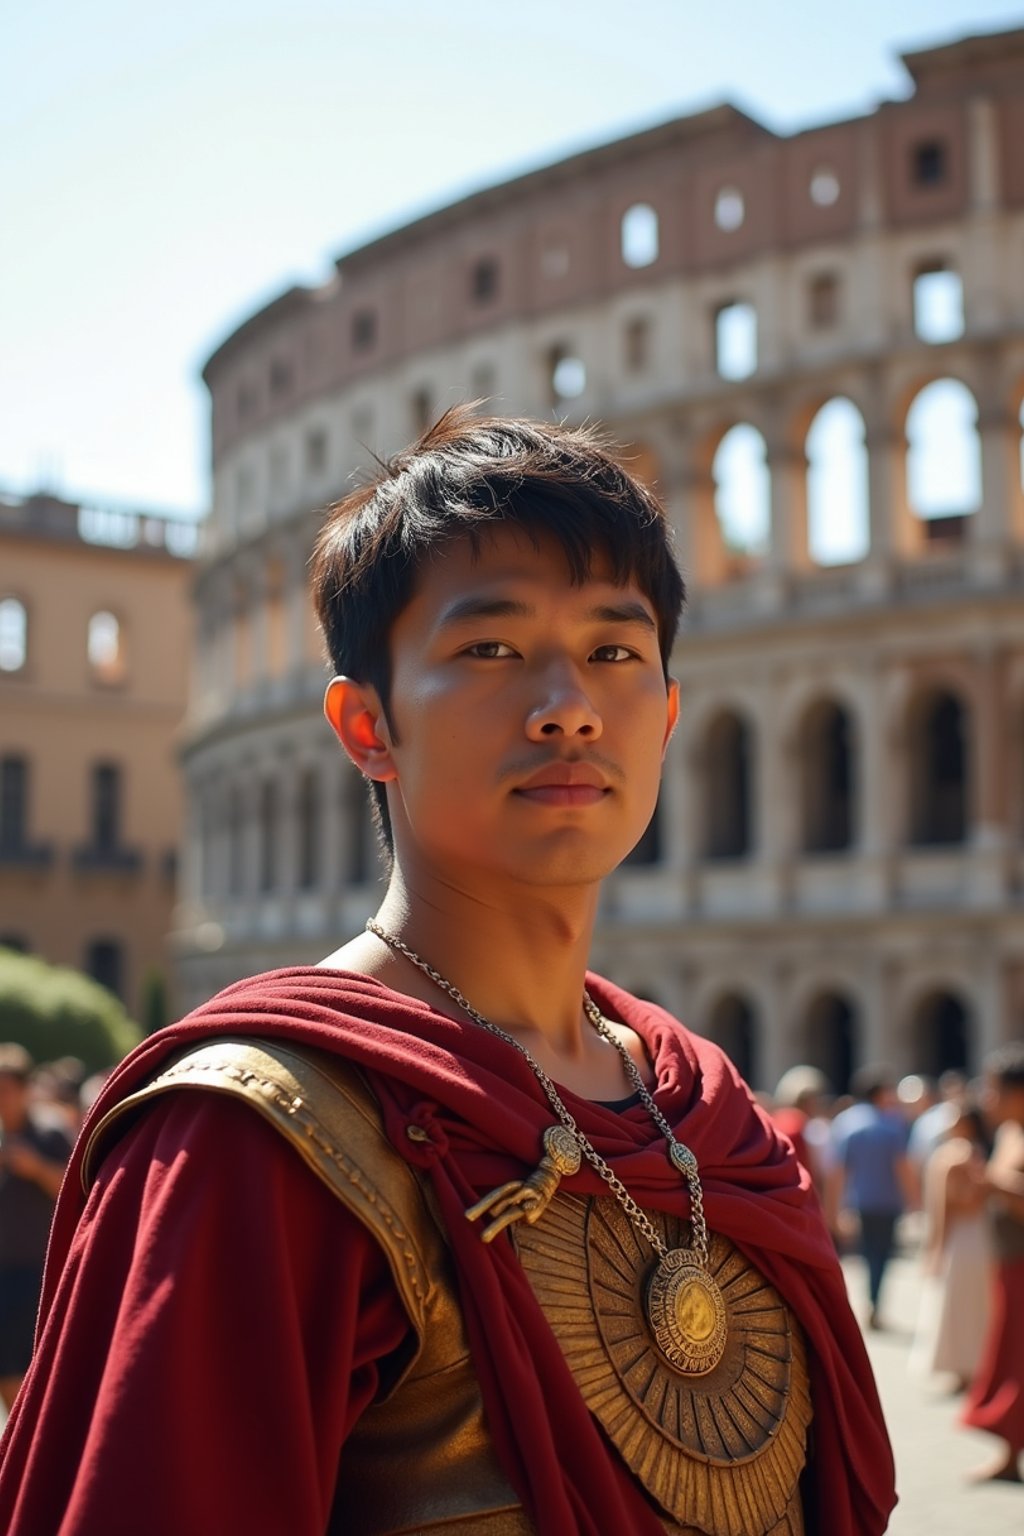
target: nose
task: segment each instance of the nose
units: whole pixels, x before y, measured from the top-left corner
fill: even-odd
[[[552,666],[544,672],[538,690],[538,698],[528,714],[526,726],[528,738],[537,741],[559,736],[579,736],[589,741],[598,740],[602,731],[601,717],[575,666]]]

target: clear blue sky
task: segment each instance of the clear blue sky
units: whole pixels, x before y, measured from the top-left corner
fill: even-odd
[[[437,1],[351,0],[182,0],[161,8],[130,0],[0,0],[0,218],[0,487],[26,491],[46,480],[69,495],[193,512],[204,509],[207,483],[206,401],[197,373],[207,355],[242,318],[290,283],[322,281],[334,256],[363,238],[467,190],[640,127],[728,98],[782,131],[854,114],[910,88],[897,53],[981,32],[1024,25],[1024,5],[957,0],[862,0],[845,7],[818,0],[591,0]]]

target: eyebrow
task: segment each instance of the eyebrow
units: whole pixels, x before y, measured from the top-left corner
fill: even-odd
[[[512,599],[467,596],[453,601],[442,614],[438,626],[441,630],[469,621],[484,618],[532,618],[537,612],[530,604]],[[590,608],[582,616],[588,622],[619,624],[639,624],[654,633],[658,626],[643,603],[633,600],[625,600],[620,603],[600,604]]]

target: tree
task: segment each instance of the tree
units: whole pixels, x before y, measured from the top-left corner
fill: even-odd
[[[66,1056],[78,1057],[92,1073],[116,1064],[141,1038],[141,1032],[114,995],[98,983],[72,969],[50,965],[39,958],[0,948],[0,1040],[16,1042],[24,1046],[38,1063]]]
[[[147,972],[143,985],[142,1016],[142,1028],[145,1035],[153,1034],[168,1022],[167,990],[163,974],[154,969]]]

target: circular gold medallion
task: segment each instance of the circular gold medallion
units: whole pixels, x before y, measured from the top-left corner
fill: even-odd
[[[715,1368],[724,1355],[728,1334],[727,1313],[720,1289],[708,1271],[697,1262],[691,1250],[677,1249],[668,1253],[653,1272],[647,1285],[646,1306],[653,1336],[662,1354],[675,1369],[688,1375],[702,1375]]]

